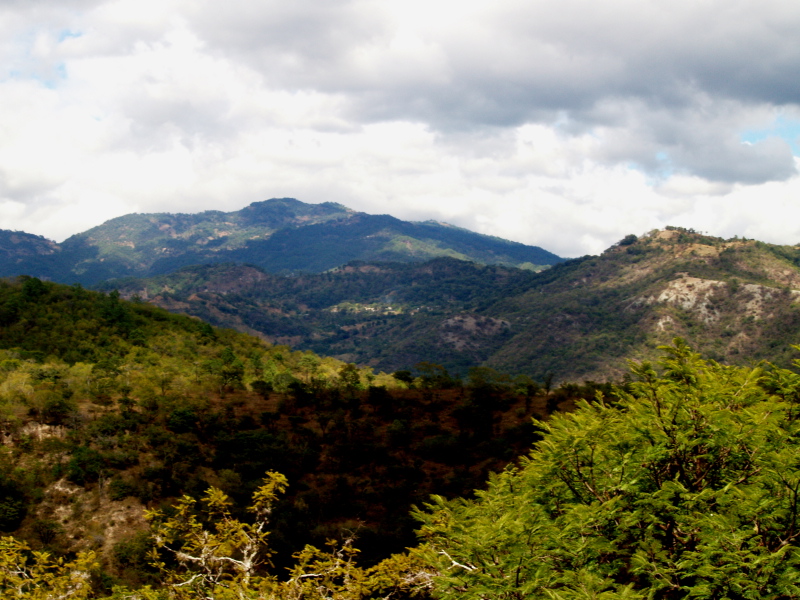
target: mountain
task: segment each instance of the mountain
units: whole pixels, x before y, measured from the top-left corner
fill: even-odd
[[[733,364],[750,364],[765,359],[787,367],[796,354],[790,346],[800,340],[800,308],[797,303],[800,292],[800,247],[780,246],[735,238],[728,240],[702,235],[691,230],[671,227],[636,239],[632,235],[599,256],[570,261],[538,276],[537,285],[518,296],[504,299],[490,307],[490,313],[509,320],[517,334],[486,362],[510,370],[531,369],[535,373],[554,373],[556,380],[604,379],[621,377],[627,370],[626,358],[652,360],[660,354],[656,348],[680,336],[711,359]]]
[[[100,287],[107,290],[118,289],[125,297],[138,296],[169,310],[192,314],[219,326],[230,327],[259,336],[274,343],[281,343],[389,371],[407,368],[421,361],[433,361],[465,375],[468,367],[483,363],[508,340],[511,333],[507,322],[490,316],[471,316],[509,296],[519,295],[534,284],[537,275],[531,271],[495,265],[483,265],[444,257],[421,263],[380,263],[354,262],[330,272],[291,277],[269,274],[251,265],[211,265],[188,267],[169,275],[148,279],[124,279],[107,282]]]
[[[43,237],[19,231],[0,230],[0,276],[11,276],[21,274],[28,271],[38,274],[43,277],[50,279],[56,276],[61,266],[60,258],[62,254],[62,248],[54,242]]]
[[[328,273],[286,277],[270,275],[254,267],[222,265],[189,268],[161,278],[112,282],[125,295],[138,295],[170,310],[197,315],[217,325],[233,327],[271,340],[385,370],[409,369],[419,361],[432,361],[460,374],[477,365],[558,381],[603,380],[625,374],[627,358],[649,359],[657,355],[657,347],[679,336],[713,359],[741,365],[764,359],[786,366],[794,357],[790,345],[800,341],[800,248],[740,239],[724,240],[673,227],[637,238],[631,235],[599,256],[589,256],[560,263],[540,274],[501,266],[484,266],[445,258],[417,264],[353,263]]]
[[[275,273],[322,272],[356,260],[413,262],[446,256],[488,264],[502,264],[537,270],[561,262],[561,258],[543,249],[476,233],[439,222],[408,223],[387,215],[368,215],[334,203],[306,204],[295,199],[283,198],[254,203],[241,210],[232,212],[208,211],[195,214],[132,214],[110,220],[99,226],[71,237],[58,245],[41,238],[38,248],[49,248],[49,254],[33,252],[34,241],[4,244],[10,254],[0,267],[0,276],[26,275],[43,277],[65,283],[91,285],[112,278],[166,274],[189,265],[226,262],[249,263]],[[0,242],[15,235],[5,232]],[[17,240],[29,234],[16,234]]]

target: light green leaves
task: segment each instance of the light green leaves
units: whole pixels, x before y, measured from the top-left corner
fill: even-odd
[[[767,598],[797,597],[800,572],[800,438],[794,415],[798,379],[784,371],[729,367],[703,360],[678,339],[656,368],[649,364],[633,365],[634,381],[619,390],[610,402],[584,404],[573,414],[554,417],[545,438],[522,465],[490,480],[489,488],[473,501],[434,501],[420,517],[427,555],[443,575],[437,580],[443,598]]]

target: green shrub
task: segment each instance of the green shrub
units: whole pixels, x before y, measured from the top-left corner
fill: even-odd
[[[119,501],[131,496],[137,496],[137,489],[134,484],[120,477],[115,477],[110,481],[108,488],[108,493],[110,500]]]
[[[689,598],[795,598],[800,596],[800,522],[797,517],[800,482],[800,422],[796,417],[800,375],[777,369],[767,374],[759,369],[729,367],[701,359],[678,339],[674,347],[665,347],[660,374],[648,362],[633,367],[634,381],[603,402],[583,403],[575,413],[555,415],[547,426],[547,434],[527,460],[490,479],[489,487],[472,500],[435,498],[425,512],[417,512],[428,559],[437,566],[436,596],[443,599],[578,598],[658,599]]]
[[[105,461],[102,455],[92,448],[85,446],[79,446],[74,450],[70,459],[67,465],[67,470],[66,474],[69,481],[81,485],[96,482],[104,472],[105,468]]]

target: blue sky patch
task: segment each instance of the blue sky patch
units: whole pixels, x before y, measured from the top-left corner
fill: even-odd
[[[58,35],[57,39],[59,43],[71,38],[76,38],[80,37],[84,34],[81,32],[70,30],[62,30]]]
[[[747,130],[740,135],[740,139],[744,142],[755,143],[771,137],[780,137],[790,145],[795,156],[800,156],[800,120],[795,120],[787,118],[782,115],[777,117],[771,127],[762,129]]]

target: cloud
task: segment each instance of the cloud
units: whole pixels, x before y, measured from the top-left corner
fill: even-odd
[[[707,223],[708,206],[727,217],[708,223],[719,232],[760,223],[766,232],[777,218],[784,236],[800,236],[800,229],[765,211],[757,215],[746,203],[764,189],[786,199],[799,180],[790,138],[775,129],[775,122],[800,110],[799,6],[783,1],[680,0],[667,5],[655,1],[431,0],[298,0],[294,2],[229,0],[224,6],[210,0],[40,0],[0,4],[0,224],[61,238],[117,214],[134,211],[232,209],[276,195],[316,202],[332,200],[372,213],[388,212],[403,218],[434,218],[543,246],[568,256],[599,251],[627,234],[694,218]]]
[[[730,3],[722,0],[677,3],[571,0],[564,2],[388,2],[380,1],[316,3],[235,2],[220,16],[211,3],[195,2],[186,17],[211,50],[236,58],[261,73],[269,84],[345,95],[346,119],[360,122],[417,121],[443,133],[481,128],[513,128],[528,123],[554,124],[567,116],[573,131],[588,132],[608,127],[609,107],[622,118],[639,123],[638,131],[622,131],[622,135],[646,135],[629,154],[621,146],[597,156],[614,162],[634,161],[644,169],[661,169],[655,156],[666,151],[674,169],[713,180],[750,183],[785,179],[795,174],[790,150],[774,142],[752,146],[737,142],[740,131],[730,121],[725,128],[717,115],[736,105],[744,111],[797,104],[800,99],[800,49],[795,40],[800,23],[800,8],[782,1]]]

